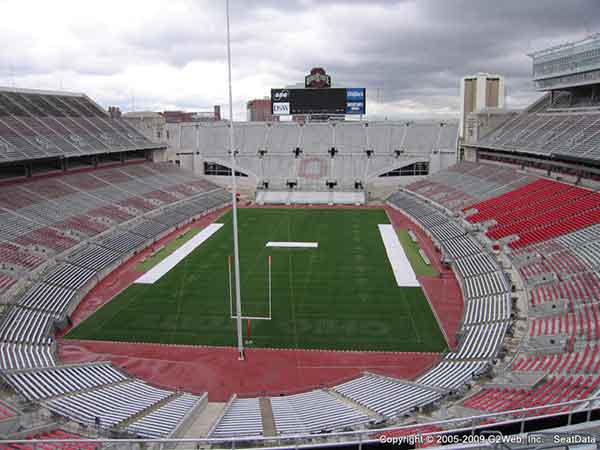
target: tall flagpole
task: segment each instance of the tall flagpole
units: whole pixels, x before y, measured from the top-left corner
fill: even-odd
[[[234,255],[234,265],[236,304],[237,337],[238,351],[238,360],[244,360],[244,352],[242,328],[242,316],[240,286],[239,252],[238,237],[237,210],[237,191],[235,171],[234,129],[233,116],[232,93],[231,58],[230,27],[229,0],[226,0],[227,43],[228,80],[229,94],[229,146],[231,158],[232,190],[232,200]]]

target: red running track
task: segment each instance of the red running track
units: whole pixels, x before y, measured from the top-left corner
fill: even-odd
[[[434,365],[440,358],[439,354],[427,353],[342,352],[338,351],[259,349],[247,349],[245,362],[237,360],[237,348],[227,347],[180,346],[158,344],[63,340],[60,344],[60,360],[72,363],[109,360],[129,374],[143,379],[155,385],[198,393],[209,392],[209,401],[225,401],[234,393],[244,396],[286,394],[305,391],[322,386],[329,386],[360,375],[364,370],[402,378],[412,379]]]
[[[208,392],[210,401],[226,401],[234,392],[244,396],[301,392],[321,386],[329,386],[357,376],[366,371],[412,380],[433,366],[442,357],[435,353],[353,352],[335,351],[264,349],[247,349],[245,361],[238,361],[236,348],[227,347],[184,346],[138,343],[66,340],[59,339],[59,357],[65,364],[108,360],[128,373],[159,386],[199,393]],[[394,226],[412,229],[433,263],[444,275],[440,278],[419,277],[447,336],[455,336],[462,311],[462,301],[458,284],[439,263],[432,243],[420,229],[403,215],[385,207]],[[179,229],[136,255],[102,281],[85,297],[72,316],[73,326],[78,324],[132,283],[141,274],[134,270],[135,265],[158,246],[163,245],[191,227],[205,226],[218,218],[226,208],[201,218],[192,224]],[[441,301],[430,300],[439,296]]]

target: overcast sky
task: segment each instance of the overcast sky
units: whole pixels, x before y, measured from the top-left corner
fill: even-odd
[[[537,97],[530,80],[531,67],[528,52],[600,31],[600,0],[405,0],[401,1],[351,0],[231,0],[234,107],[234,119],[245,119],[245,101],[269,95],[270,88],[300,82],[311,67],[322,66],[329,72],[335,85],[368,88],[368,111],[372,117],[437,117],[458,113],[459,77],[482,71],[503,74],[507,79],[508,107],[522,107]],[[0,85],[85,92],[104,106],[119,105],[124,111],[135,109],[207,109],[219,103],[227,110],[225,0],[150,0],[52,1],[0,0]]]

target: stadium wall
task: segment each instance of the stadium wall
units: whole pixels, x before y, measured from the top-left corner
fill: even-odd
[[[150,151],[148,158],[150,161],[155,162],[165,162],[169,160],[168,151],[165,149],[157,149],[159,150],[154,150]]]
[[[424,177],[407,175],[380,177],[385,173],[408,166],[416,162],[429,162],[429,175],[456,163],[457,124],[431,121],[425,122],[384,122],[369,122],[312,123],[303,125],[288,123],[273,124],[246,122],[235,124],[236,169],[247,176],[238,178],[240,190],[251,194],[261,182],[267,181],[272,188],[287,189],[287,180],[297,180],[299,190],[327,190],[326,181],[334,179],[337,183],[336,190],[353,190],[356,181],[360,181],[379,198],[393,191],[393,187],[403,186]],[[204,162],[212,162],[231,169],[228,144],[229,128],[226,122],[196,124],[179,124],[170,130],[167,158],[221,186],[228,187],[230,183],[230,176],[212,176],[204,172]],[[304,175],[302,165],[322,165],[321,173]],[[299,155],[294,155],[295,149],[299,149]],[[332,147],[337,152],[331,156]]]

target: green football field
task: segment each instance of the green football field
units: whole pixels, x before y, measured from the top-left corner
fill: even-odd
[[[242,304],[244,316],[267,317],[269,313],[268,255],[272,257],[271,275],[271,320],[252,320],[250,339],[246,320],[243,327],[248,346],[257,347],[356,350],[443,352],[446,348],[445,341],[421,287],[397,287],[377,225],[390,223],[384,210],[286,209],[239,209],[239,226]],[[231,213],[218,220],[224,226],[186,258],[154,284],[133,284],[68,334],[66,338],[183,344],[235,346],[235,321],[231,319],[228,257],[232,252]],[[268,241],[287,241],[318,242],[318,248],[290,249],[264,247]]]

